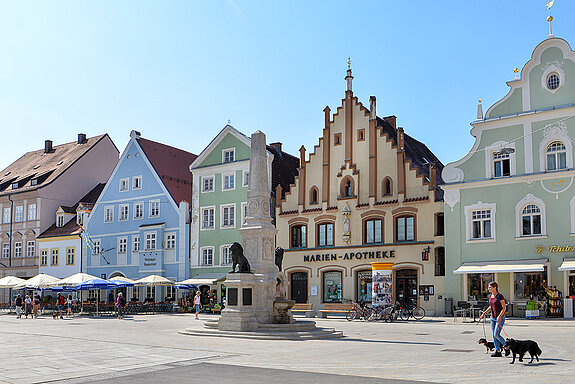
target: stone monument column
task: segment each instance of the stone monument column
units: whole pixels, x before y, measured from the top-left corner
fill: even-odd
[[[251,148],[246,224],[239,229],[245,256],[251,267],[251,273],[229,273],[225,278],[227,306],[222,312],[217,329],[229,331],[255,331],[259,324],[270,324],[273,320],[273,302],[275,297],[278,269],[274,262],[274,246],[277,230],[272,224],[270,205],[271,194],[268,174],[266,140],[265,134],[257,130],[251,137]]]

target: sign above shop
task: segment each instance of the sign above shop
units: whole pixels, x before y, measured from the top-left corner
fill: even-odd
[[[552,245],[552,246],[547,247],[549,252],[553,253],[566,252],[575,252],[575,246],[565,245],[560,246],[556,245]],[[542,246],[537,246],[536,249],[536,253],[542,253],[546,248],[546,247]]]
[[[376,259],[395,258],[395,250],[384,251],[376,251],[354,252],[347,252],[344,254],[331,253],[327,254],[319,254],[303,255],[303,261],[306,262],[328,261],[349,260],[361,260]]]

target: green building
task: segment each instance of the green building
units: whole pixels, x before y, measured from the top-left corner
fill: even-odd
[[[446,231],[446,295],[454,300],[475,301],[485,300],[487,296],[487,284],[493,280],[498,281],[500,290],[511,305],[513,315],[523,315],[526,302],[533,298],[548,315],[563,315],[563,300],[551,300],[550,289],[554,286],[566,296],[575,294],[575,193],[573,151],[575,136],[575,55],[566,41],[551,35],[535,48],[531,58],[512,81],[506,82],[510,87],[509,93],[495,104],[483,115],[481,103],[478,107],[477,120],[471,123],[475,144],[464,158],[449,164],[443,170]],[[573,314],[565,308],[567,317]]]
[[[203,293],[209,292],[220,302],[225,291],[223,284],[226,274],[231,271],[232,263],[229,247],[234,242],[242,242],[238,229],[243,225],[247,207],[247,194],[249,179],[250,151],[250,138],[227,124],[190,166],[193,177],[191,261],[190,276]],[[299,159],[282,151],[281,143],[268,144],[268,168],[270,184],[270,197],[273,208],[275,192],[287,191],[297,174]],[[208,301],[208,295],[204,294],[202,299]]]

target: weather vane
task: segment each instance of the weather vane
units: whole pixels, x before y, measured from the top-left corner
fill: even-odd
[[[347,63],[348,69],[351,69],[351,60],[349,56],[348,55]]]
[[[549,0],[547,4],[545,6],[547,7],[548,11],[548,15],[547,20],[549,23],[549,36],[547,37],[553,37],[552,28],[551,22],[553,21],[553,17],[551,15],[550,10],[553,5],[555,0]]]

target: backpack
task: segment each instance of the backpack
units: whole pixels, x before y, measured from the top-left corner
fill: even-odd
[[[125,307],[126,305],[126,300],[122,295],[120,298],[120,305],[121,307]]]

